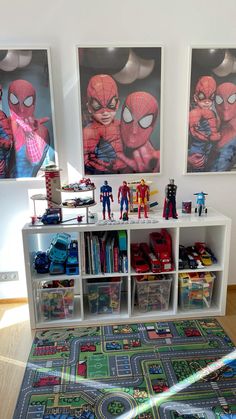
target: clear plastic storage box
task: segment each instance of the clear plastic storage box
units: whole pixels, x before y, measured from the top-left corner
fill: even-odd
[[[109,281],[106,277],[106,279],[99,279],[95,281],[91,279],[87,280],[87,292],[89,307],[89,311],[94,314],[104,314],[109,313],[111,314],[120,312],[121,290],[122,280],[119,278],[113,278]]]
[[[181,308],[186,310],[207,308],[211,307],[212,295],[215,277],[214,273],[210,272],[196,272],[194,273],[183,273],[179,274],[179,304]]]
[[[153,310],[157,310],[161,311],[168,310],[169,306],[170,294],[171,291],[172,277],[165,275],[159,275],[158,279],[148,280],[142,280],[141,277],[136,277],[135,282],[134,293],[136,294],[138,306],[140,311],[145,312],[151,311]]]
[[[70,281],[71,285],[67,286],[50,287],[45,287],[45,283],[38,287],[37,292],[39,303],[39,308],[38,312],[40,321],[50,321],[62,319],[67,319],[72,317],[74,312],[74,281]],[[64,281],[53,281],[59,283]]]

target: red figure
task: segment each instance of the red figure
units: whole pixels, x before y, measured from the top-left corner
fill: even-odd
[[[147,211],[147,202],[149,201],[149,197],[150,193],[149,190],[149,186],[145,184],[145,183],[144,179],[141,179],[140,184],[137,185],[136,192],[136,200],[138,203],[138,218],[141,218],[141,209],[143,205],[144,210],[144,214],[145,218],[148,218]]]
[[[192,138],[188,160],[189,164],[200,170],[204,170],[204,168],[213,145],[213,142],[220,141],[220,134],[218,131],[218,122],[216,114],[212,109],[213,102],[215,97],[216,87],[216,83],[213,77],[209,76],[203,76],[198,80],[193,98],[195,107],[189,112],[189,127]]]
[[[153,131],[158,114],[158,104],[156,99],[150,94],[146,92],[136,92],[131,94],[127,97],[123,106],[121,120],[121,135],[125,150],[131,152],[131,161],[127,162],[132,168],[134,172],[155,172],[159,171],[160,161],[160,152],[153,147],[150,141],[150,137]]]
[[[118,202],[120,205],[120,219],[122,219],[124,205],[125,205],[126,215],[126,219],[128,219],[128,207],[130,200],[130,189],[127,185],[127,181],[123,181],[123,185],[119,187],[118,194]]]
[[[31,176],[38,171],[45,157],[49,142],[49,136],[48,129],[43,124],[49,120],[48,116],[37,120],[34,115],[35,110],[36,94],[35,90],[31,83],[25,80],[15,80],[10,84],[8,92],[8,102],[10,110],[11,121],[16,159],[16,163],[17,177]]]
[[[85,169],[86,173],[118,173],[127,166],[121,159],[123,152],[123,148],[120,136],[120,122],[114,119],[119,106],[119,102],[117,86],[112,77],[103,74],[101,75],[96,75],[90,79],[87,89],[87,106],[93,120],[91,124],[83,129],[84,155]]]
[[[11,125],[9,120],[4,112],[0,110],[0,179],[6,178],[7,176],[7,165],[10,154],[10,151],[12,147],[13,143],[13,139],[12,134]],[[0,102],[2,98],[2,88],[0,84]]]

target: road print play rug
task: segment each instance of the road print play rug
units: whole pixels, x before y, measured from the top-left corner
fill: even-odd
[[[198,320],[188,320],[130,324],[124,324],[116,326],[86,327],[44,330],[37,332],[32,346],[15,412],[14,419],[112,419],[119,418],[154,419],[158,418],[171,419],[191,419],[236,418],[236,350],[232,342],[215,319],[209,318]]]

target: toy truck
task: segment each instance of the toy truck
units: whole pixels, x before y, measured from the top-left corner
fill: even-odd
[[[150,244],[153,251],[155,255],[161,262],[162,267],[162,271],[167,271],[165,272],[171,271],[173,270],[172,257],[172,243],[170,234],[168,233],[166,229],[161,229],[161,232],[154,232],[150,234]]]

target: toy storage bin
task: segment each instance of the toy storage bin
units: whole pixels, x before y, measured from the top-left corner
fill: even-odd
[[[45,288],[45,285],[51,285],[52,281],[42,283],[37,290],[38,301],[39,301],[38,307],[38,311],[39,317],[41,321],[50,321],[62,319],[68,319],[72,317],[74,312],[74,282],[75,281],[71,280],[69,286],[63,286],[63,281],[53,281],[59,283],[59,286],[54,288],[49,287]]]
[[[158,275],[156,279],[150,280],[142,280],[141,277],[136,277],[135,280],[134,293],[136,293],[138,306],[140,311],[145,312],[156,310],[165,311],[163,310],[168,310],[169,306],[170,295],[172,280],[171,276],[163,275]]]
[[[211,302],[214,283],[215,277],[214,273],[210,272],[197,272],[195,273],[183,273],[179,274],[179,303],[181,308],[185,310],[208,308],[211,306]]]
[[[99,279],[94,281],[93,279],[88,279],[86,284],[88,301],[89,305],[89,309],[90,313],[97,314],[108,314],[106,313],[115,314],[120,313],[121,291],[122,279],[118,278],[113,278],[109,281],[106,277],[106,279]]]

